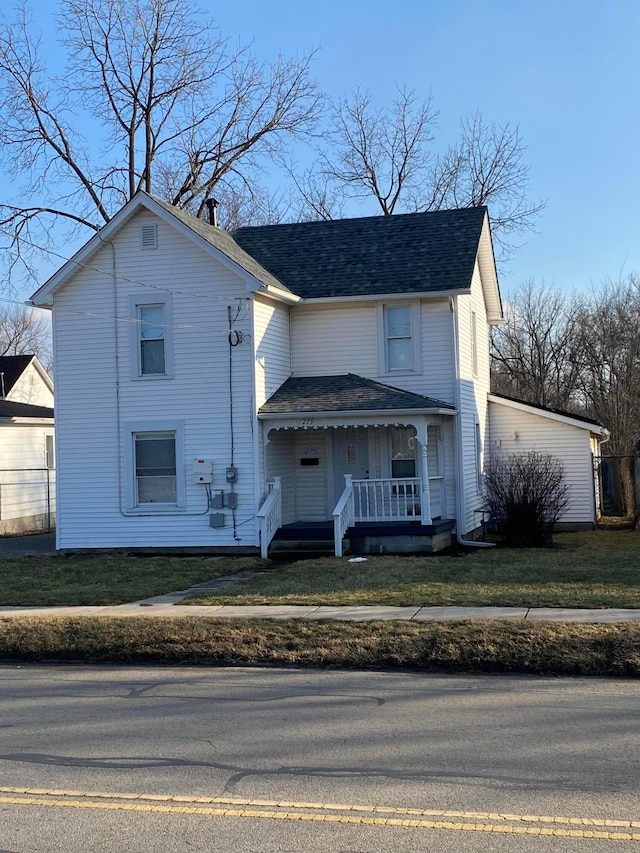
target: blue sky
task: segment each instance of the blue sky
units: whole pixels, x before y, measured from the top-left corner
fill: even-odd
[[[392,100],[397,85],[406,84],[426,96],[430,90],[440,114],[436,136],[442,147],[455,138],[461,114],[481,111],[486,120],[517,125],[528,148],[526,158],[531,168],[529,198],[548,201],[537,228],[501,275],[504,292],[529,277],[570,290],[584,290],[603,279],[640,270],[640,235],[638,229],[638,200],[640,196],[640,2],[636,0],[535,0],[396,0],[395,4],[378,0],[324,0],[320,5],[282,0],[245,0],[233,3],[201,4],[231,40],[254,41],[254,52],[266,61],[280,52],[288,56],[320,44],[314,72],[322,88],[334,98],[360,87],[369,89],[381,105]],[[42,18],[47,38],[51,33],[51,20]],[[13,2],[0,0],[0,10],[9,11]]]
[[[640,2],[636,0],[534,0],[397,0],[393,3],[376,0],[325,0],[320,4],[275,0],[269,3],[247,0],[214,6],[216,19],[225,35],[253,40],[257,54],[290,53],[321,44],[315,70],[323,88],[333,97],[362,85],[384,103],[391,100],[396,85],[405,83],[426,94],[431,90],[440,115],[437,140],[447,142],[455,137],[460,115],[480,110],[486,119],[519,125],[530,165],[530,198],[548,201],[536,234],[531,235],[500,280],[504,290],[529,277],[568,289],[585,289],[607,277],[614,278],[640,268],[639,200],[640,196]]]

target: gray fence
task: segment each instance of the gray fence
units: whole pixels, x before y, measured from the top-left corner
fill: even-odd
[[[0,535],[26,533],[38,531],[52,531],[55,527],[55,469],[43,468],[34,468],[18,469],[6,468],[0,470]]]

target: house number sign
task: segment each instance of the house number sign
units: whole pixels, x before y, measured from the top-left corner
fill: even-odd
[[[307,456],[316,456],[318,452],[317,447],[318,446],[306,446],[304,449],[304,455]]]

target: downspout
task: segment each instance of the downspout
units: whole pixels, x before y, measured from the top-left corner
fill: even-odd
[[[489,548],[494,547],[494,543],[483,542],[464,539],[462,533],[464,522],[464,465],[463,442],[462,407],[461,383],[460,374],[460,364],[457,296],[449,296],[449,305],[452,318],[452,336],[454,355],[454,402],[456,410],[454,434],[454,453],[457,464],[456,493],[456,538],[458,543],[466,547]]]

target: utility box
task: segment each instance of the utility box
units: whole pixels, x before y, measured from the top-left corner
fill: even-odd
[[[213,493],[211,503],[212,508],[217,509],[222,509],[224,506],[224,491],[219,489],[215,489]]]
[[[226,498],[226,504],[229,509],[237,509],[238,503],[238,498],[237,493],[233,492],[228,492]]]
[[[195,458],[193,464],[194,478],[196,483],[205,484],[211,484],[213,481],[213,462],[211,459],[201,458]]]
[[[226,478],[227,482],[232,483],[237,482],[238,478],[238,469],[233,465],[226,468]]]
[[[213,513],[209,515],[210,527],[218,529],[225,527],[225,517],[223,513]]]

